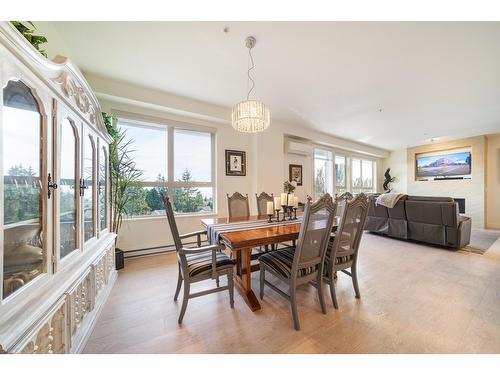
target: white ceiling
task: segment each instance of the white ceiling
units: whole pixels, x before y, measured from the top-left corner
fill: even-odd
[[[426,143],[432,136],[440,140],[500,132],[500,23],[360,22],[64,22],[51,24],[37,23],[40,31],[56,31],[49,40],[49,51],[69,56],[84,71],[224,106],[230,107],[246,97],[247,50],[244,45],[245,36],[253,35],[258,39],[253,55],[256,66],[253,74],[256,84],[254,97],[263,100],[270,108],[272,118],[309,127],[334,135],[391,150]],[[229,27],[229,33],[222,32],[225,26]]]

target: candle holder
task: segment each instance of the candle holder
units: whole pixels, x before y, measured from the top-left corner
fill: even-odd
[[[276,213],[276,220],[277,222],[281,221],[279,219],[280,214],[279,216],[280,209],[275,209]]]
[[[273,215],[271,214],[266,215],[268,216],[268,223],[271,223],[272,221],[272,219]]]
[[[293,209],[293,220],[297,220],[297,209],[295,206]]]

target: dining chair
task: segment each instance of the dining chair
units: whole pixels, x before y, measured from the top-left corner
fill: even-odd
[[[174,298],[176,302],[182,285],[184,286],[182,306],[177,323],[181,324],[186,310],[189,299],[217,292],[228,290],[229,294],[231,308],[234,308],[234,288],[233,275],[234,261],[229,258],[223,251],[225,247],[222,244],[201,246],[201,236],[206,235],[207,231],[199,231],[181,235],[179,234],[170,200],[161,193],[160,194],[164,203],[168,222],[175,245],[179,271],[176,290]],[[190,284],[209,279],[217,279],[217,287],[207,290],[200,291],[195,293],[190,293]],[[197,247],[188,248],[183,246],[182,239],[197,237]],[[219,277],[227,274],[228,285],[219,287]]]
[[[356,298],[360,298],[359,286],[357,275],[357,264],[359,247],[367,215],[368,207],[368,201],[365,193],[360,193],[354,199],[344,202],[345,206],[335,236],[328,246],[325,259],[325,275],[326,281],[330,288],[330,292],[334,308],[338,310],[338,304],[335,291],[334,276],[337,270],[351,276]],[[350,268],[351,272],[346,270]]]
[[[256,192],[255,194],[256,198],[257,210],[259,216],[266,215],[267,213],[267,203],[270,202],[274,202],[273,199],[273,193],[270,195],[265,192],[261,192],[258,196]]]
[[[264,285],[266,285],[290,301],[294,328],[300,331],[300,324],[297,311],[296,292],[297,287],[315,280],[316,282],[319,300],[322,313],[326,315],[326,310],[322,287],[324,261],[334,218],[335,204],[329,194],[326,194],[313,204],[309,200],[306,204],[302,222],[296,247],[292,246],[265,254],[259,258],[260,266],[260,299],[264,298]],[[266,279],[266,271],[288,285],[288,294]]]
[[[228,193],[227,195],[228,218],[241,217],[245,217],[250,216],[249,204],[248,193],[244,196],[238,192],[233,193],[230,197]]]
[[[337,203],[337,210],[335,216],[341,218],[342,218],[344,209],[346,205],[346,202],[353,199],[353,195],[349,192],[345,192],[339,196],[335,196],[335,200]]]
[[[272,201],[274,206],[274,197],[272,192],[271,195],[270,195],[265,192],[261,192],[259,195],[255,193],[256,198],[257,212],[258,216],[268,215],[267,214],[267,203]],[[264,247],[265,251],[269,251],[269,245],[265,245]],[[275,248],[275,244],[271,244],[271,249],[274,250]],[[261,248],[258,254],[262,253]]]

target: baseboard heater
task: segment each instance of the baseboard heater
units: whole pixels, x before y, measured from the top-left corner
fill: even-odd
[[[175,251],[175,243],[170,245],[166,245],[162,246],[145,248],[129,250],[123,250],[125,259],[139,257],[141,256],[154,255],[172,252]],[[198,243],[195,241],[193,242],[184,242],[183,245],[195,245]]]

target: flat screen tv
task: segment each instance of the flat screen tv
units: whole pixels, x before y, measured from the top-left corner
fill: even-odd
[[[431,156],[416,156],[416,174],[418,178],[433,177],[462,176],[471,174],[471,152],[453,152],[449,153],[445,153]]]

